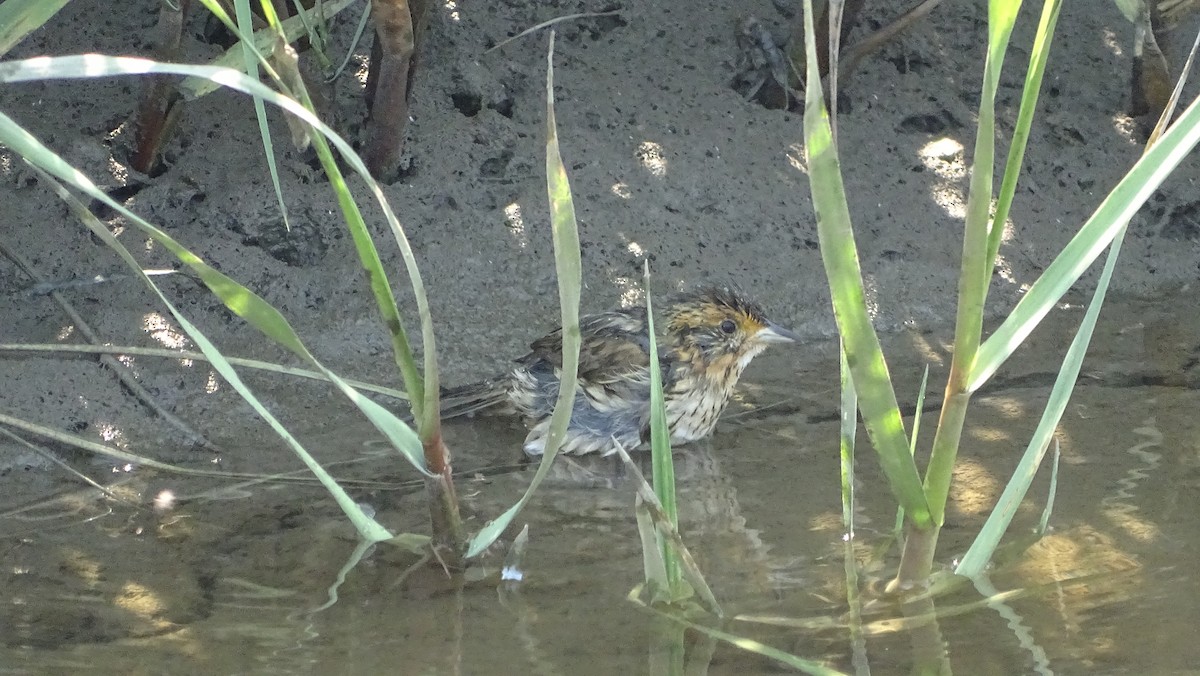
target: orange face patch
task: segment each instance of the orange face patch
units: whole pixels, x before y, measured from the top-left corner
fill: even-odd
[[[687,328],[710,327],[717,327],[727,319],[734,321],[740,332],[746,335],[753,335],[765,328],[765,324],[749,314],[713,304],[706,304],[699,307],[686,309],[676,313],[672,319],[671,326],[678,329]]]

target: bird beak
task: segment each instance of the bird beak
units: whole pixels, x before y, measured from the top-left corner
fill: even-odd
[[[767,344],[797,343],[800,342],[799,336],[795,333],[772,322],[768,321],[766,326],[758,332],[755,336],[757,340]]]

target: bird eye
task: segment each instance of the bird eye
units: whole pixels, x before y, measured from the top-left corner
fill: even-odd
[[[733,334],[736,330],[736,326],[735,322],[729,319],[726,319],[721,322],[720,326],[720,330],[726,334]]]

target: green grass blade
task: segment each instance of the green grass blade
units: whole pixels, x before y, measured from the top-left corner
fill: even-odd
[[[804,117],[805,148],[811,192],[817,217],[821,253],[830,287],[835,317],[843,340],[865,424],[892,492],[914,522],[921,527],[930,525],[932,520],[916,467],[908,451],[908,440],[879,340],[867,311],[862,277],[840,170],[839,160],[823,98],[813,35],[812,1],[805,0],[807,81]]]
[[[840,374],[841,390],[840,413],[840,473],[842,498],[843,550],[849,632],[853,660],[861,674],[864,668],[868,671],[865,638],[862,632],[862,605],[859,586],[859,568],[855,548],[855,478],[854,455],[858,420],[857,411],[857,399],[849,366],[844,349],[840,349]]]
[[[678,530],[678,510],[676,496],[675,476],[662,382],[649,280],[649,261],[644,263],[644,277],[649,341],[650,397],[650,435],[653,473],[652,480],[655,493],[671,526]],[[665,569],[668,594],[674,599],[686,596],[689,591],[684,589],[679,561],[674,550],[665,539],[660,537],[658,543]]]
[[[1029,290],[1002,324],[982,345],[972,369],[969,387],[977,390],[1023,342],[1045,316],[1121,231],[1131,218],[1200,141],[1200,97],[1187,107],[1173,126],[1135,164]]]
[[[994,214],[992,218],[992,226],[988,236],[987,271],[985,279],[990,280],[1022,167],[1024,156],[1054,33],[1061,6],[1061,0],[1047,0],[1043,5],[1043,10],[1033,45],[1017,118]]]
[[[570,184],[561,156],[558,139],[553,94],[553,63],[554,35],[551,31],[547,61],[546,100],[547,112],[546,175],[560,301],[563,360],[559,393],[547,435],[542,459],[529,487],[518,502],[484,527],[469,541],[467,557],[477,556],[499,536],[525,505],[550,469],[566,434],[576,393],[580,345],[579,306],[582,283],[582,268],[577,223]]]
[[[652,604],[657,602],[670,603],[670,587],[661,539],[645,500],[639,493],[635,498],[634,512],[641,545],[643,564],[643,577],[646,586],[650,588],[650,600]]]
[[[85,224],[94,235],[100,239],[126,263],[170,311],[180,326],[208,358],[213,367],[274,430],[321,482],[353,524],[363,539],[370,541],[381,541],[390,539],[394,536],[370,517],[320,465],[315,459],[254,395],[216,347],[166,297],[149,276],[144,273],[138,261],[90,211],[45,170],[33,164],[42,178]],[[0,138],[10,138],[5,127],[10,121],[0,113]],[[25,147],[12,148],[28,159],[30,149]],[[124,211],[116,201],[104,195],[109,206]],[[97,198],[105,193],[97,189],[91,196]],[[87,180],[80,175],[75,180],[81,183]]]
[[[265,335],[315,367],[364,413],[367,417],[418,470],[427,473],[419,439],[406,425],[387,410],[360,394],[322,364],[308,351],[285,318],[274,308],[252,292],[211,267],[162,231],[112,199],[89,179],[0,112],[0,141],[39,168],[110,206],[168,250],[198,275],[208,288],[232,310]],[[234,371],[222,357],[223,369],[217,369],[223,376]],[[201,349],[211,361],[214,356],[207,350]]]
[[[653,599],[680,605],[694,592],[707,611],[718,617],[723,617],[723,612],[701,571],[682,539],[677,527],[670,520],[656,494],[626,450],[618,444],[617,451],[630,475],[637,494],[635,513],[646,513],[639,521],[639,534],[642,539],[644,560],[648,583],[655,583],[652,590],[661,594],[651,594]],[[683,578],[690,588],[681,582],[674,591],[662,584],[668,580],[665,563],[659,567],[659,562],[664,561],[662,545],[663,541],[671,549],[679,564]],[[645,529],[643,525],[648,523],[651,529]]]
[[[285,43],[293,43],[306,33],[303,21],[320,18],[326,20],[335,16],[351,5],[358,3],[361,0],[331,0],[283,20],[278,25],[284,36]],[[186,99],[195,99],[216,91],[221,85],[209,79],[201,77],[187,77],[182,80],[178,87]],[[264,60],[271,55],[276,43],[276,33],[274,28],[268,27],[253,33],[253,48]],[[211,61],[206,65],[239,69],[243,61],[244,41],[240,41],[219,57]],[[222,7],[213,0],[200,0],[200,2],[236,35],[240,34],[235,21],[227,15]],[[40,3],[44,0],[33,0]]]
[[[1079,328],[1066,354],[1040,421],[1019,464],[984,526],[956,568],[956,574],[974,578],[983,572],[1028,490],[1070,399],[1119,255],[1122,237],[1118,236],[1113,242],[1096,290]]]
[[[355,55],[367,27],[370,22],[371,8],[371,4],[367,2],[356,27],[354,35],[349,42],[349,46],[342,61],[327,78],[326,82],[331,82],[337,79],[347,67]]]
[[[267,120],[265,104],[261,97],[251,95],[266,162],[280,213],[283,219],[286,230],[291,230],[289,217],[280,182],[273,146],[273,142]],[[259,78],[258,61],[262,54],[257,54],[252,40],[245,37],[253,34],[252,16],[248,0],[234,0],[242,58],[242,66],[245,73],[254,78]],[[272,26],[268,29],[278,35],[278,26]],[[216,0],[200,0],[214,5]]]
[[[842,504],[843,537],[847,541],[853,540],[854,534],[855,487],[854,460],[858,416],[857,397],[845,350],[840,349],[840,386],[841,390],[840,409],[840,473]]]
[[[326,139],[336,147],[347,164],[361,176],[382,210],[401,250],[420,315],[427,377],[436,378],[436,351],[431,318],[423,285],[414,255],[401,226],[377,182],[371,177],[362,160],[349,144],[300,103],[273,91],[242,73],[230,69],[157,62],[146,59],[92,55],[42,58],[0,63],[0,82],[16,82],[147,74],[171,74],[206,77],[243,93],[259,95],[266,101],[283,109],[321,133],[313,136],[314,147],[327,171],[353,238],[385,325],[391,335],[397,363],[404,378],[415,417],[424,421],[426,395],[425,380],[418,371],[384,270],[356,203],[332,157]],[[427,415],[436,416],[436,411],[429,411]]]
[[[942,410],[925,475],[924,487],[934,521],[940,526],[944,520],[944,513],[970,397],[968,385],[970,370],[981,343],[984,305],[990,280],[991,262],[987,257],[993,186],[993,171],[995,144],[995,102],[1005,55],[1020,4],[1019,0],[990,0],[987,54],[985,58],[964,228],[954,339],[954,347]]]
[[[927,392],[929,369],[930,365],[926,364],[919,388],[909,446],[909,453],[915,458],[924,407],[924,403]],[[902,533],[904,517],[904,507],[898,507],[893,530],[893,537],[899,539]]]
[[[0,56],[4,55],[20,42],[30,33],[40,28],[62,9],[70,0],[4,0],[0,5]]]

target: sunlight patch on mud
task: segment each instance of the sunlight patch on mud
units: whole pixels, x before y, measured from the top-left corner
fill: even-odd
[[[525,249],[528,245],[528,236],[526,232],[526,227],[520,203],[514,202],[509,204],[504,208],[505,220],[505,224],[509,231],[516,239],[520,248]]]
[[[666,175],[668,167],[668,163],[663,148],[660,144],[649,141],[645,141],[638,145],[635,156],[644,168],[652,175],[656,177],[662,177]]]

